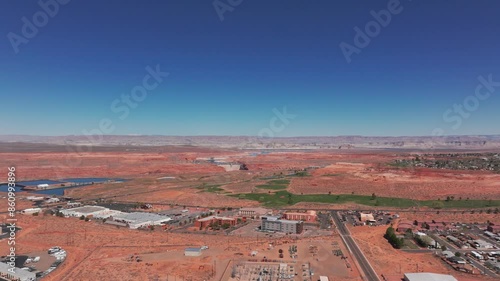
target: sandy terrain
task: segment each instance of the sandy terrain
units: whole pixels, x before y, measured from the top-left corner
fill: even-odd
[[[56,152],[12,152],[0,153],[0,166],[6,167],[16,165],[19,180],[56,179],[75,177],[120,177],[128,179],[125,183],[100,184],[67,190],[67,195],[91,200],[102,199],[125,202],[151,202],[161,206],[176,205],[218,207],[234,207],[257,206],[257,202],[226,196],[231,193],[269,192],[255,189],[256,185],[265,184],[269,176],[292,173],[308,167],[310,176],[292,178],[288,191],[307,194],[316,193],[359,194],[420,199],[436,199],[448,196],[476,198],[500,199],[500,175],[491,173],[417,169],[400,169],[386,165],[398,157],[392,152],[321,151],[307,152],[284,152],[254,155],[240,151],[189,150],[185,148],[177,151],[160,150],[118,151],[114,149],[84,153],[79,155]],[[18,236],[18,254],[44,251],[53,246],[61,246],[70,253],[67,262],[45,280],[75,280],[209,280],[214,273],[220,279],[230,260],[255,250],[267,255],[276,254],[267,250],[267,246],[274,238],[202,235],[194,233],[186,234],[135,231],[90,222],[46,216],[19,216],[19,224],[25,228]],[[420,271],[449,273],[450,269],[437,258],[423,254],[407,254],[393,249],[383,238],[385,227],[377,228],[360,227],[352,229],[354,236],[378,272],[390,275],[416,270],[417,264]],[[494,215],[442,211],[438,214],[431,210],[427,213],[404,213],[404,218],[411,220],[435,219],[480,222],[495,220]],[[207,163],[195,164],[197,158],[223,157],[230,161],[240,161],[248,165],[249,171],[226,172],[223,168]],[[317,261],[319,270],[328,271],[319,262],[328,260],[326,252],[331,251],[329,241],[338,237],[322,238],[318,240],[300,240],[302,255],[306,255],[310,243],[317,243],[321,250]],[[183,256],[184,247],[208,245],[210,249],[198,258],[187,258]],[[356,272],[343,271],[339,266],[340,275],[335,280],[355,280]],[[299,203],[296,208],[330,208],[334,205]],[[347,209],[367,208],[347,203],[333,207]],[[18,200],[18,209],[31,208],[31,202]],[[130,255],[138,255],[144,260],[139,263],[126,261]],[[7,253],[7,243],[0,243],[0,253]],[[7,210],[5,197],[0,203],[0,208]],[[285,243],[286,239],[281,237],[280,243]]]
[[[264,242],[261,237],[259,242],[255,239],[232,237],[217,237],[205,235],[164,233],[160,231],[150,232],[138,231],[103,225],[93,222],[86,222],[75,219],[60,218],[49,216],[36,217],[19,215],[19,225],[24,229],[17,235],[17,250],[19,254],[45,251],[52,246],[60,246],[68,252],[68,258],[63,265],[44,280],[92,280],[96,279],[111,280],[156,280],[154,276],[160,276],[163,281],[167,277],[188,280],[207,280],[215,272],[214,261],[223,262],[233,257],[235,253],[242,252],[247,253],[247,249],[258,248]],[[190,258],[184,257],[184,249],[189,247],[207,245],[212,248],[198,258]],[[126,261],[130,255],[138,255],[144,260],[139,263]],[[7,253],[7,243],[0,243],[0,253]]]
[[[312,177],[295,178],[292,182],[290,192],[309,194],[313,193],[322,194],[330,192],[334,194],[356,194],[369,195],[376,192],[377,196],[406,198],[424,200],[434,200],[451,196],[474,199],[500,198],[500,175],[486,172],[432,170],[428,169],[398,169],[371,163],[354,163],[340,162],[312,172]]]
[[[193,164],[193,153],[142,153],[110,152],[106,153],[98,152],[80,154],[74,153],[1,153],[0,166],[7,167],[13,165],[18,167],[18,181],[36,179],[58,179],[76,177],[123,177],[143,175],[175,175],[202,171],[207,174],[221,172],[225,169],[214,165],[202,164]]]
[[[267,192],[254,187],[266,182],[263,178],[281,174],[286,175],[308,167],[320,167],[309,171],[310,176],[292,178],[288,191],[299,194],[351,194],[372,195],[427,200],[444,199],[448,196],[475,199],[500,199],[500,175],[491,172],[435,170],[420,168],[401,169],[387,164],[400,156],[390,152],[348,152],[344,151],[310,152],[278,152],[254,156],[240,151],[214,153],[210,151],[182,152],[165,152],[159,151],[143,152],[122,152],[112,151],[77,154],[51,152],[41,153],[0,153],[0,166],[16,165],[18,172],[17,181],[39,179],[57,179],[73,177],[121,177],[133,180],[125,185],[105,186],[101,185],[70,190],[74,196],[114,196],[119,190],[119,195],[134,194],[129,200],[135,201],[178,202],[192,206],[194,201],[206,204],[238,204],[239,200],[225,197],[223,193]],[[222,168],[208,163],[194,163],[195,158],[221,157],[230,161],[240,161],[246,163],[250,170],[227,172]],[[225,190],[219,194],[199,194],[193,189],[203,184],[220,186]],[[166,181],[156,180],[162,177],[174,177],[174,180]],[[151,192],[139,194],[139,190]]]
[[[132,230],[102,224],[95,222],[86,222],[73,218],[59,218],[51,216],[41,216],[37,217],[18,215],[19,225],[24,228],[16,237],[18,254],[42,252],[53,246],[60,246],[68,252],[68,259],[55,271],[43,280],[50,281],[81,280],[208,280],[216,275],[219,280],[231,259],[251,259],[248,254],[254,250],[260,252],[256,258],[267,257],[271,259],[278,259],[278,248],[286,249],[294,243],[299,245],[299,257],[304,261],[309,260],[317,271],[338,277],[333,280],[356,280],[357,273],[356,268],[349,270],[343,260],[328,254],[334,248],[347,252],[338,237],[323,237],[302,239],[298,242],[289,238],[272,238],[261,235],[257,238],[232,236],[215,236],[211,235],[166,233],[159,230],[153,232]],[[184,248],[206,245],[211,248],[203,252],[202,257],[184,257]],[[308,251],[310,245],[316,245],[321,249],[315,259]],[[141,257],[142,262],[132,262],[127,259],[132,255]],[[7,243],[0,243],[0,253],[7,253]],[[333,268],[321,266],[327,260],[336,264]],[[270,243],[276,246],[272,249],[267,248]]]

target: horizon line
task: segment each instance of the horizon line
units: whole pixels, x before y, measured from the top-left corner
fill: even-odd
[[[267,137],[263,137],[256,135],[172,135],[150,134],[119,134],[113,135],[103,134],[99,136],[106,137],[245,137],[252,138],[275,139],[298,138],[331,138],[352,137],[371,138],[369,137],[378,138],[391,138],[414,137],[443,138],[441,137],[500,137],[500,134],[470,134],[448,135],[437,136],[427,135],[322,135],[308,135],[286,136]],[[41,135],[19,134],[0,134],[0,137],[77,137],[98,136],[96,135],[76,135],[72,134],[64,135]]]

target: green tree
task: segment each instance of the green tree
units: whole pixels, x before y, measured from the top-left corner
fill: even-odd
[[[393,227],[389,227],[386,231],[385,237],[392,246],[397,249],[401,249],[404,245],[404,239],[402,238],[398,238]]]

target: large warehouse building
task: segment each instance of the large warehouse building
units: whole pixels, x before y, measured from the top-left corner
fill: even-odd
[[[457,279],[450,275],[446,275],[429,273],[409,273],[405,274],[404,279],[406,281],[458,281]]]
[[[153,226],[159,226],[172,220],[171,218],[166,216],[150,213],[134,212],[136,213],[121,213],[116,215],[112,217],[113,221],[124,223],[128,224],[131,229],[136,229],[144,227]]]
[[[82,217],[80,216],[88,217],[92,217],[99,218],[106,214],[110,213],[111,210],[107,208],[99,206],[85,206],[81,207],[70,209],[61,210],[61,214],[62,212],[65,216],[76,217]]]

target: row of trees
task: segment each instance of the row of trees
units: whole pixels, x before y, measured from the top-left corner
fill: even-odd
[[[397,249],[401,249],[404,245],[404,239],[402,238],[398,238],[396,235],[395,230],[392,226],[388,228],[384,237],[384,238],[388,240],[388,241],[393,247]]]

